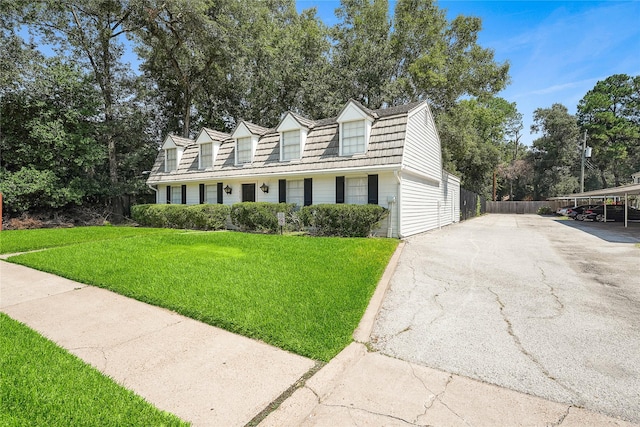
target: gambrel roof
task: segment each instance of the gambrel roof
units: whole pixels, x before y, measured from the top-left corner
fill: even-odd
[[[376,167],[383,168],[400,166],[402,162],[408,117],[411,112],[426,106],[426,102],[419,102],[384,109],[370,110],[357,103],[355,104],[373,119],[367,153],[348,156],[339,156],[339,124],[336,117],[314,121],[290,112],[298,122],[309,129],[304,149],[299,160],[280,161],[280,134],[274,129],[268,129],[242,121],[252,133],[260,136],[252,163],[235,164],[235,140],[228,134],[212,131],[227,136],[221,144],[212,168],[206,170],[198,169],[199,146],[193,142],[186,147],[176,171],[168,173],[164,171],[164,150],[160,151],[147,183],[153,185],[162,183],[210,180],[238,177],[244,177],[268,174],[275,175],[286,175],[306,173],[320,173],[324,171]]]

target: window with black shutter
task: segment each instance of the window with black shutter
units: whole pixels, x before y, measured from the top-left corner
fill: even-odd
[[[307,206],[312,205],[312,178],[305,178],[304,181],[304,206]]]
[[[186,185],[182,185],[181,188],[181,204],[186,204],[187,202],[187,190]]]
[[[286,180],[284,179],[280,179],[279,182],[279,203],[286,203]]]
[[[219,204],[223,204],[223,184],[224,183],[220,182],[218,183],[217,184],[217,203]]]
[[[374,175],[368,175],[368,204],[378,204],[378,174]]]
[[[336,204],[344,203],[345,201],[345,177],[343,176],[338,176],[335,181],[336,183]]]
[[[205,202],[205,184],[199,184],[199,202],[200,204],[204,204]]]
[[[166,190],[166,202],[167,204],[171,204],[171,186],[169,185],[167,185]]]

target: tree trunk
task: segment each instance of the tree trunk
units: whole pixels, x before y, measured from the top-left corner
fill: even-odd
[[[600,169],[600,173],[601,179],[603,186],[603,188],[608,188],[608,186],[604,171],[603,169]]]

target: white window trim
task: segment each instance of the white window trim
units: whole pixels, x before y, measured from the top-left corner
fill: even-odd
[[[240,165],[249,164],[253,162],[254,152],[254,147],[255,145],[253,136],[242,137],[236,138],[236,165]],[[241,140],[249,140],[249,157],[248,161],[240,161],[240,144]]]
[[[293,180],[286,180],[286,199],[287,203],[295,203],[299,207],[304,206],[304,179],[297,179]]]
[[[350,177],[348,175],[345,179],[345,204],[353,204],[366,205],[368,202],[368,176],[354,176]],[[361,184],[356,187],[360,188],[364,188],[364,194],[353,195],[353,190],[356,186],[352,185],[357,181]]]
[[[365,154],[367,150],[367,139],[366,122],[363,118],[362,120],[354,120],[340,123],[340,147],[341,155],[347,156],[360,155]],[[358,129],[362,131],[362,135],[357,135],[358,138],[362,136],[362,145],[361,150],[354,151],[349,153],[345,153],[345,141],[346,135],[345,126],[358,125]],[[349,139],[356,138],[351,136],[350,136]]]
[[[177,170],[178,164],[178,152],[177,148],[169,148],[165,149],[165,172],[169,173]],[[175,164],[173,169],[172,170],[169,166],[169,152],[173,152],[175,153],[174,160]]]
[[[182,187],[180,186],[171,186],[171,204],[178,204],[178,205],[182,204]]]
[[[210,169],[213,167],[214,159],[214,146],[213,142],[207,142],[199,144],[199,169]],[[203,146],[206,146],[204,145],[209,145],[210,149],[210,165],[206,165],[206,167],[203,163]]]
[[[339,122],[339,156],[363,156],[367,154],[368,149],[371,131],[372,125],[373,120],[368,118],[367,116],[362,119]],[[359,122],[362,121],[364,126],[364,151],[350,154],[345,154],[343,150],[343,137],[344,133],[343,126],[344,124],[349,123]]]
[[[209,204],[213,204],[217,203],[217,196],[218,198],[217,191],[217,184],[205,184],[205,203]]]
[[[300,160],[302,156],[303,146],[303,141],[306,136],[306,132],[300,128],[298,129],[291,129],[280,132],[280,161],[293,161]],[[298,153],[297,157],[293,157],[288,159],[285,158],[285,134],[289,133],[292,132],[298,132],[297,144],[298,146]],[[294,143],[290,145],[295,145]]]

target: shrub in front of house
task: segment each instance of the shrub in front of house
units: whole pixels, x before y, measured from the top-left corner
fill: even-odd
[[[554,212],[552,208],[548,206],[543,206],[539,208],[538,207],[537,214],[540,215],[552,215]]]
[[[287,219],[287,224],[291,224],[294,214],[295,204],[281,203],[255,202],[244,202],[234,204],[231,208],[230,216],[233,224],[241,231],[254,232],[270,232],[274,233],[278,232],[280,228],[278,224],[277,213],[284,212]]]
[[[388,214],[388,210],[378,205],[326,204],[306,206],[302,208],[299,214],[305,226],[311,227],[312,233],[323,236],[360,237],[368,237],[371,233]]]
[[[140,225],[152,227],[185,229],[206,230],[214,230],[225,229],[227,217],[229,216],[230,210],[229,206],[218,204],[183,205],[145,204],[132,206],[131,210],[132,218]]]

